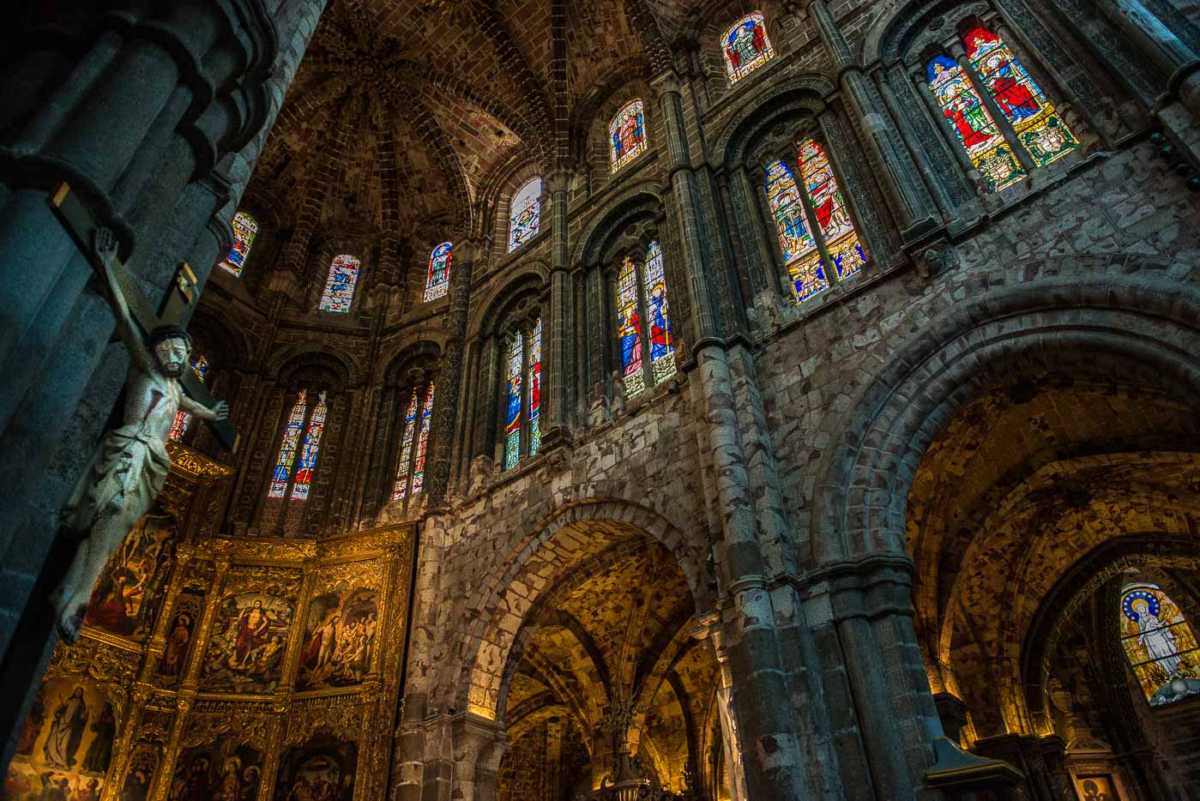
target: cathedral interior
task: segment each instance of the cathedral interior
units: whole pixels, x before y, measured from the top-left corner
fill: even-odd
[[[0,61],[0,723],[5,736],[3,799],[27,801],[1200,801],[1200,1],[1182,0],[18,0],[6,7]],[[94,582],[75,572],[85,553],[100,554]],[[188,345],[172,369],[161,343]]]

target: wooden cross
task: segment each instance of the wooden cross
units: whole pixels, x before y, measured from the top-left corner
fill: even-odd
[[[172,283],[171,288],[156,311],[138,284],[119,261],[114,261],[114,278],[126,300],[132,317],[142,332],[143,337],[159,325],[170,324],[182,325],[198,301],[197,278],[187,262],[181,262]],[[80,197],[72,191],[68,183],[62,182],[50,197],[51,209],[99,276],[102,282],[106,282],[105,269],[93,256],[92,243],[97,225],[90,211]],[[189,367],[179,379],[183,389],[190,398],[207,407],[213,406],[217,401]],[[207,422],[223,446],[236,453],[240,436],[228,420]]]

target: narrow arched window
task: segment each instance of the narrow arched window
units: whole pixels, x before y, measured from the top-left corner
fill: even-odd
[[[534,455],[539,451],[541,439],[540,422],[540,409],[542,366],[542,322],[539,317],[530,333],[527,362],[528,366],[527,371],[529,386],[528,408],[529,428],[529,441],[528,452],[530,456]]]
[[[301,389],[284,426],[279,449],[268,493],[269,498],[284,498],[287,494],[300,445],[300,439],[308,419],[308,403],[307,390]]]
[[[1154,584],[1127,585],[1122,591],[1120,624],[1123,649],[1147,700],[1153,706],[1163,705],[1200,693],[1200,652],[1194,632],[1175,603]]]
[[[631,101],[621,108],[609,124],[611,172],[616,172],[635,159],[647,149],[647,141],[643,103],[639,98]]]
[[[765,191],[769,210],[776,229],[781,255],[795,299],[803,301],[827,289],[833,280],[844,280],[859,272],[868,261],[867,252],[859,236],[825,150],[821,144],[811,137],[803,137],[796,143],[795,172],[787,160],[770,161],[765,167]],[[795,176],[798,171],[802,185],[797,184]]]
[[[725,33],[722,40],[722,46],[727,74],[732,84],[736,82],[760,67],[774,57],[775,53],[769,40],[763,15],[757,11],[749,14],[742,18]]]
[[[326,283],[319,305],[319,310],[336,313],[348,313],[351,308],[361,265],[360,260],[350,255],[343,254],[335,257],[331,264]]]
[[[179,409],[177,413],[168,434],[169,440],[180,441],[189,430],[192,419],[192,415],[186,411]],[[201,354],[191,356],[191,368],[197,380],[203,385],[206,381],[210,365],[207,357]]]
[[[671,327],[661,246],[656,240],[648,245],[640,261],[627,255],[616,275],[615,297],[617,314],[616,331],[622,379],[626,396],[631,398],[641,393],[648,385],[656,385],[671,377],[676,371],[673,332]],[[649,360],[643,357],[648,350]]]
[[[414,387],[405,412],[399,463],[391,497],[391,501],[400,501],[418,494],[422,491],[425,465],[436,386],[432,382],[425,386]]]
[[[436,247],[432,252],[430,258],[424,296],[424,300],[428,302],[445,296],[448,290],[452,257],[452,243],[444,242]]]
[[[960,62],[945,54],[934,55],[926,64],[926,79],[945,120],[974,167],[978,170],[988,191],[1000,191],[1021,181],[1028,173],[1021,160],[1026,156],[1033,167],[1045,166],[1079,148],[1080,144],[1058,113],[1056,108],[1001,37],[984,26],[975,25],[961,37],[966,55]]]
[[[295,475],[291,495],[292,500],[306,500],[314,477],[321,440],[324,430],[327,408],[325,392],[318,395],[318,401],[311,414],[305,434]]]
[[[521,451],[521,432],[523,399],[522,382],[524,347],[524,338],[520,330],[516,330],[509,337],[506,350],[506,385],[504,424],[504,470],[515,466],[519,460]]]
[[[515,251],[537,235],[540,229],[540,221],[542,182],[541,177],[534,177],[525,183],[513,197],[510,207],[508,252]]]
[[[238,211],[230,222],[233,230],[233,241],[228,252],[221,263],[221,267],[235,276],[240,278],[258,231],[258,224],[254,217],[245,211]]]
[[[502,350],[503,378],[501,408],[503,424],[501,435],[503,470],[517,466],[523,456],[530,457],[539,453],[542,433],[540,425],[541,391],[543,378],[542,355],[542,320],[531,316],[520,323],[514,324],[503,339]]]

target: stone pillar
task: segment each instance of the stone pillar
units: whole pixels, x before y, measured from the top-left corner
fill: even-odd
[[[743,746],[732,706],[732,689],[734,680],[728,654],[722,645],[721,630],[716,619],[710,621],[710,639],[718,663],[720,684],[716,694],[722,737],[723,755],[730,801],[750,801],[746,787],[746,783]]]
[[[445,500],[448,483],[455,425],[458,417],[460,390],[463,380],[463,365],[473,269],[481,249],[477,242],[468,240],[456,246],[456,256],[451,281],[447,327],[448,335],[442,356],[434,405],[432,435],[432,453],[424,490],[432,505]]]
[[[910,155],[905,149],[894,123],[887,115],[884,104],[873,84],[853,58],[849,45],[829,10],[825,0],[810,0],[809,10],[822,40],[839,71],[839,84],[850,106],[854,120],[868,146],[874,168],[891,202],[894,214],[906,242],[922,239],[939,226],[940,215]]]
[[[541,411],[544,418],[543,447],[551,447],[569,435],[573,414],[568,402],[569,384],[574,380],[573,361],[573,340],[571,276],[569,267],[568,214],[568,190],[571,175],[566,171],[558,171],[551,175],[548,182],[551,199],[552,221],[552,240],[550,274],[549,338],[544,344],[547,361],[546,375],[543,381],[543,403],[548,402]]]
[[[504,735],[495,722],[474,716],[468,713],[452,722],[453,755],[455,776],[455,801],[496,801],[499,762],[503,754]]]
[[[1159,18],[1139,0],[1097,0],[1096,6],[1152,60],[1157,68],[1170,76],[1169,90],[1176,94],[1195,118],[1200,119],[1200,57]]]

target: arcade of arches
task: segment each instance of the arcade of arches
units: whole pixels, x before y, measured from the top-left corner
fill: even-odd
[[[6,11],[0,74],[0,674],[6,799],[55,801],[1200,801],[1200,27],[1200,6],[1187,0],[240,0],[21,1]],[[165,445],[171,464],[161,492],[107,562],[73,643],[60,639],[53,599],[80,542],[69,521],[134,393],[110,284],[127,299],[134,326],[181,325],[192,339],[183,388],[201,406],[228,399],[231,420],[207,422],[196,405],[175,415]],[[91,246],[99,227],[113,231],[118,251],[106,261]],[[119,463],[127,489],[149,467]]]

